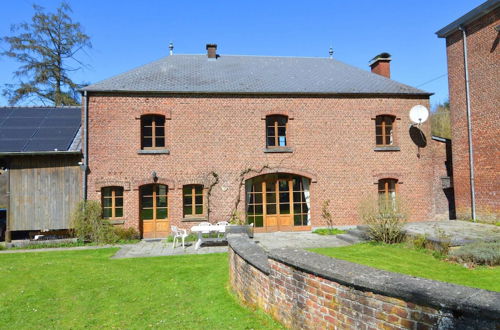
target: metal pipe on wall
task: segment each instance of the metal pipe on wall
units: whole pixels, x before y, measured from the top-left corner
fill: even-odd
[[[466,102],[467,117],[468,133],[469,155],[470,182],[471,198],[471,209],[472,217],[473,221],[476,221],[476,212],[475,189],[474,157],[473,151],[472,132],[471,113],[470,96],[469,73],[468,68],[467,45],[467,35],[466,30],[464,26],[460,26],[458,30],[462,31],[463,41],[464,64],[465,78]]]
[[[88,160],[88,96],[87,91],[83,91],[84,113],[84,119],[83,154],[84,160],[83,164],[82,187],[82,194],[83,200],[87,200],[87,186]]]

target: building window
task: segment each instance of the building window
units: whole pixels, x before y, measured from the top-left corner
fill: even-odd
[[[161,115],[145,115],[141,117],[141,149],[161,149],[165,148],[165,117]]]
[[[203,185],[187,185],[183,187],[183,207],[184,217],[200,217],[204,215],[204,202]]]
[[[394,123],[395,117],[387,115],[381,115],[376,117],[375,124],[376,122],[376,146],[389,146],[393,145],[394,139]]]
[[[286,134],[288,118],[286,116],[278,115],[266,116],[266,146],[271,148],[276,147],[283,147],[287,146],[287,139]]]
[[[397,184],[398,180],[394,179],[380,179],[378,182],[378,190],[379,200],[382,205],[392,205],[394,208],[396,202]]]
[[[123,217],[123,187],[105,187],[101,189],[102,198],[103,218],[108,219],[112,219],[119,218]]]

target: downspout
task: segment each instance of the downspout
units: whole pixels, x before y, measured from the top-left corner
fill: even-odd
[[[84,122],[83,151],[83,155],[84,159],[83,166],[82,171],[83,169],[82,182],[82,194],[83,200],[87,201],[87,182],[88,166],[89,162],[88,157],[88,96],[87,91],[83,91],[84,111]]]
[[[7,179],[7,190],[8,188],[7,195],[8,201],[7,205],[6,224],[5,236],[4,239],[5,243],[10,243],[12,238],[12,234],[10,229],[11,227],[11,223],[10,225],[11,219],[11,203],[12,205],[11,198],[11,177],[10,179],[11,167],[9,163],[8,162]]]
[[[475,188],[474,159],[473,150],[472,133],[471,112],[470,97],[469,74],[468,68],[467,45],[467,37],[466,30],[464,26],[460,26],[458,30],[462,31],[463,41],[464,64],[465,78],[466,102],[467,117],[468,133],[469,155],[470,182],[471,198],[471,203],[472,219],[475,223],[476,219],[476,211]]]

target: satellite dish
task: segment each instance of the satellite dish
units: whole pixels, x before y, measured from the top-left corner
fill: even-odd
[[[425,122],[428,118],[429,117],[429,113],[428,109],[424,106],[420,105],[417,105],[411,108],[409,115],[410,119],[414,124],[421,124]]]

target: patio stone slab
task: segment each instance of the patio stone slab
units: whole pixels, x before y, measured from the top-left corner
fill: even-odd
[[[451,242],[451,246],[459,246],[479,241],[500,241],[500,227],[492,225],[455,220],[451,220],[447,221],[437,221],[414,223],[409,223],[404,227],[408,235],[425,235],[429,240],[439,241],[444,238],[447,239],[449,238]]]

